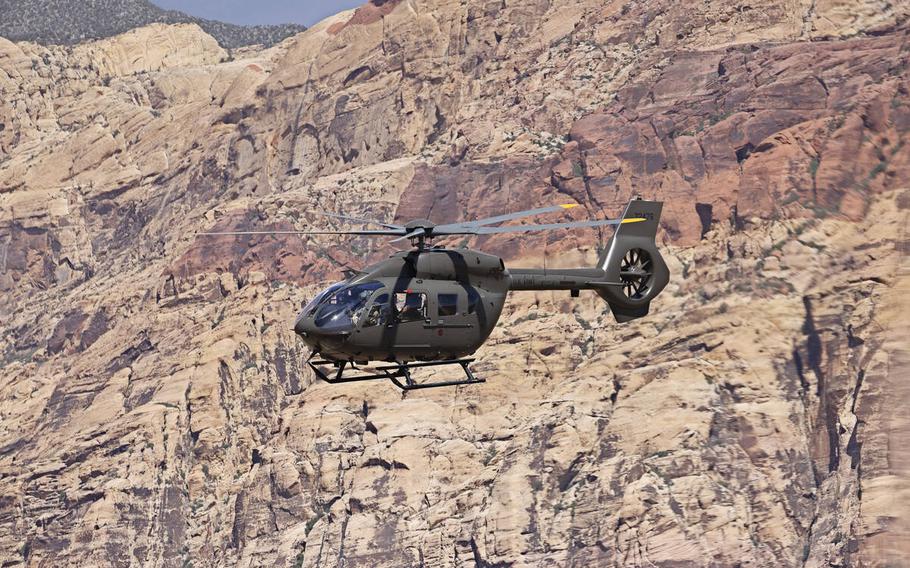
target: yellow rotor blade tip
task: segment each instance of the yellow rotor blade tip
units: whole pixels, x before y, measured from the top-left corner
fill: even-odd
[[[622,224],[640,222],[645,221],[648,219],[642,218],[626,218],[622,220]]]
[[[565,209],[568,209],[573,208],[578,206],[578,204],[563,204],[559,206]]]

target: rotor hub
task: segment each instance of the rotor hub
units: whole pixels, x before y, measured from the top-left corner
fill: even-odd
[[[427,219],[416,219],[408,222],[404,227],[408,234],[405,236],[410,240],[411,244],[419,250],[425,249],[427,245],[427,241],[431,241],[434,237],[433,231],[437,224]]]
[[[428,235],[436,225],[436,224],[431,221],[427,219],[416,219],[408,222],[404,226],[408,231],[412,231],[418,229],[424,229]]]

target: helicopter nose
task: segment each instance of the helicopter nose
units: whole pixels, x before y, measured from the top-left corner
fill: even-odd
[[[295,323],[294,328],[295,332],[310,348],[319,351],[321,344],[321,334],[318,333],[312,318],[306,318],[301,315]]]
[[[294,329],[295,333],[306,338],[312,336],[315,331],[315,326],[311,318],[305,317],[305,314],[300,314],[295,322]]]

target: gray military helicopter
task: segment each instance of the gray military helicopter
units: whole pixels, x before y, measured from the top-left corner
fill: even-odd
[[[403,390],[483,383],[486,379],[475,377],[468,365],[475,360],[469,357],[482,345],[494,329],[510,291],[545,290],[567,290],[576,298],[581,290],[593,290],[608,303],[617,322],[625,322],[647,315],[651,302],[669,282],[669,271],[656,246],[655,239],[663,203],[636,198],[630,201],[620,219],[505,226],[497,224],[524,217],[562,211],[577,205],[556,205],[471,221],[438,225],[426,219],[413,220],[403,225],[328,213],[318,214],[383,228],[336,231],[254,231],[201,233],[208,235],[289,234],[309,235],[324,234],[382,236],[395,236],[394,241],[410,240],[414,249],[396,253],[323,290],[304,307],[295,321],[294,331],[313,349],[307,363],[324,382],[335,383],[387,379]],[[616,225],[614,233],[595,267],[563,269],[507,268],[500,257],[464,248],[448,248],[432,245],[433,238],[457,235],[483,235]],[[410,372],[417,367],[459,365],[466,376],[462,379],[417,383]],[[372,372],[357,369],[374,361],[384,363],[372,367]]]

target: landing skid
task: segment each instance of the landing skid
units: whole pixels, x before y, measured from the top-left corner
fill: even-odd
[[[399,363],[374,367],[375,373],[371,374],[343,375],[346,367],[356,371],[357,369],[353,364],[345,361],[326,361],[320,360],[312,361],[308,359],[307,363],[320,379],[329,383],[335,384],[383,379],[387,379],[402,390],[410,390],[484,383],[485,379],[475,377],[468,366],[474,358],[412,363]],[[465,379],[424,383],[417,383],[412,379],[410,371],[417,368],[447,365],[456,365],[460,365],[466,377]],[[335,369],[332,377],[322,369],[323,365],[333,365]]]

